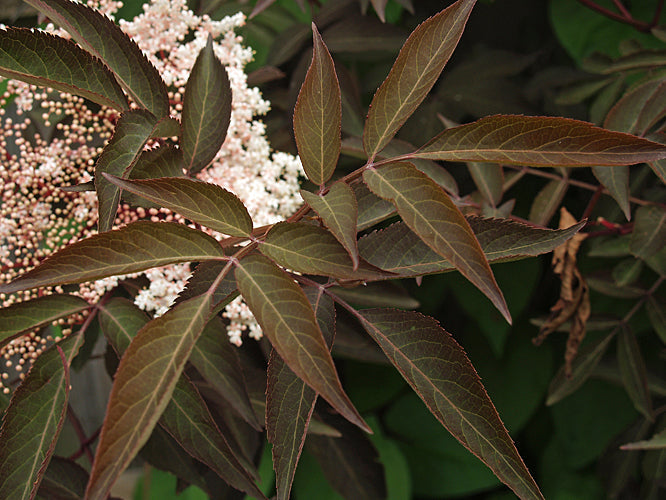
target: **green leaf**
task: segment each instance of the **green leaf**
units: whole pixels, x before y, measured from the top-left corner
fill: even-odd
[[[226,334],[226,328],[220,318],[214,318],[206,325],[191,354],[190,361],[200,374],[229,404],[237,413],[257,431],[261,431],[262,426],[253,410],[236,347],[231,344]]]
[[[451,262],[455,268],[486,295],[510,324],[510,313],[480,245],[467,221],[443,189],[428,177],[409,164],[391,164],[377,169],[369,169],[362,174],[366,184],[375,194],[391,201],[407,226],[419,236],[431,249]]]
[[[652,256],[663,249],[666,244],[666,209],[657,205],[649,205],[641,207],[637,210],[635,224],[630,245],[631,253],[644,260]]]
[[[320,196],[304,191],[300,193],[307,204],[319,215],[326,226],[339,242],[344,246],[352,260],[354,269],[358,268],[359,260],[356,236],[357,232],[357,225],[358,209],[353,190],[345,182],[336,182],[330,188],[326,195]]]
[[[34,497],[53,452],[65,419],[69,394],[69,366],[76,355],[82,343],[82,336],[74,334],[66,339],[52,346],[37,358],[26,378],[15,391],[4,415],[0,435],[0,498],[13,499],[25,499]],[[64,360],[59,351],[58,346],[64,356]]]
[[[108,18],[86,5],[68,0],[24,0],[30,5],[44,14],[52,21],[67,31],[80,46],[104,62],[116,76],[119,83],[139,106],[146,109],[159,118],[169,116],[169,104],[166,86],[155,67],[146,59],[141,50],[121,29]]]
[[[658,449],[662,449],[666,448],[666,429],[665,429],[655,434],[651,439],[626,444],[621,446],[621,449],[626,450],[641,450]]]
[[[472,161],[537,166],[612,166],[654,161],[666,157],[666,146],[627,134],[606,130],[585,122],[564,118],[497,115],[482,118],[474,122],[445,130],[420,149],[408,157],[448,161]]]
[[[303,273],[329,276],[340,279],[360,280],[385,278],[389,275],[362,262],[358,269],[354,270],[353,264],[346,249],[342,246],[330,232],[323,228],[305,223],[295,223],[281,222],[272,227],[259,248],[263,253],[281,265],[289,269]]]
[[[340,418],[336,418],[324,414],[325,421],[335,429],[339,429],[341,436],[335,437],[316,435],[309,435],[307,441],[307,450],[314,455],[321,467],[323,474],[334,489],[345,499],[372,500],[383,499],[387,498],[386,483],[383,464],[380,463],[377,451],[368,437],[358,429]]]
[[[617,347],[617,353],[620,372],[625,388],[636,409],[650,421],[654,421],[654,414],[652,402],[648,388],[646,366],[634,333],[628,326],[624,325],[620,332]]]
[[[538,192],[534,198],[529,215],[529,220],[534,223],[541,226],[547,226],[551,218],[560,206],[568,188],[568,182],[564,177],[559,180],[551,180]]]
[[[633,88],[622,97],[610,110],[604,123],[605,128],[629,133],[641,136],[646,135],[655,124],[666,114],[666,81],[663,77],[650,80]]]
[[[181,303],[163,315],[149,322],[140,330],[123,355],[115,375],[114,381],[86,494],[86,498],[102,500],[107,496],[113,484],[129,464],[146,441],[168,404],[193,346],[208,320],[211,306],[211,297],[207,294]]]
[[[449,432],[482,461],[521,498],[543,498],[538,487],[529,473],[467,356],[455,340],[433,319],[414,312],[385,309],[366,309],[358,312],[363,326],[379,345],[390,360],[425,403],[431,412]]]
[[[200,52],[190,73],[183,98],[181,147],[183,151],[187,170],[192,174],[199,172],[210,164],[217,154],[225,139],[231,116],[232,93],[227,73],[219,59],[215,56],[212,37],[209,33],[206,45]]]
[[[467,220],[475,234],[489,262],[497,262],[538,255],[549,252],[567,241],[585,225],[584,221],[569,228],[560,230],[540,229],[506,219],[486,219],[478,217],[468,217]],[[382,269],[404,276],[417,276],[425,274],[448,271],[453,269],[453,265],[428,247],[402,223],[396,223],[384,229],[369,234],[359,239],[359,250],[364,259]]]
[[[36,328],[47,325],[58,319],[63,318],[82,311],[90,307],[84,299],[71,295],[53,294],[22,302],[16,303],[0,310],[0,345],[4,345],[11,340]]]
[[[653,162],[647,163],[653,171],[662,182],[666,184],[666,160],[661,160]]]
[[[51,498],[59,500],[79,500],[83,497],[88,479],[88,474],[85,469],[72,460],[54,456],[49,463],[37,493],[37,498]]]
[[[175,386],[172,398],[160,419],[160,424],[173,435],[189,454],[209,467],[226,482],[235,488],[245,492],[257,498],[266,498],[253,480],[259,478],[254,470],[254,478],[235,454],[224,435],[220,431],[209,411],[205,402],[194,385],[185,376],[181,376]]]
[[[501,201],[503,193],[504,176],[502,167],[498,165],[475,162],[469,162],[467,166],[474,182],[485,200],[493,206],[497,206]]]
[[[184,162],[181,150],[171,145],[165,144],[154,148],[142,151],[130,173],[129,178],[134,180],[139,179],[149,179],[167,177],[183,177]],[[123,196],[128,194],[124,192]]]
[[[616,333],[612,332],[606,336],[583,344],[573,361],[571,369],[571,376],[569,379],[565,374],[565,368],[563,365],[550,383],[546,405],[553,405],[574,392],[587,380],[594,370],[605,353],[607,348]]]
[[[376,93],[371,103],[363,135],[364,148],[371,161],[378,152],[382,150],[423,100],[435,83],[458,43],[472,8],[475,4],[475,0],[461,0],[427,20],[414,30],[403,46],[389,74]]]
[[[243,237],[249,237],[252,232],[253,223],[246,208],[237,196],[217,185],[187,178],[176,177],[140,180],[125,180],[104,173],[105,178],[118,187],[140,196],[182,215],[186,218],[213,230],[229,235]]]
[[[95,235],[65,247],[44,261],[39,265],[8,284],[0,285],[0,293],[9,293],[38,287],[89,281],[109,276],[127,274],[175,263],[226,258],[223,249],[215,239],[204,233],[176,223],[157,223],[146,221],[137,221],[119,229]]]
[[[294,130],[297,147],[306,175],[314,184],[323,185],[331,176],[336,167],[341,145],[341,93],[333,61],[314,23],[313,24],[313,58],[298,96],[294,111]]]
[[[346,418],[364,430],[369,430],[343,390],[332,359],[327,347],[311,306],[301,288],[283,271],[262,255],[253,255],[242,259],[236,268],[235,273],[240,291],[265,334],[280,356],[297,375],[325,399]]]
[[[664,344],[666,344],[666,305],[653,296],[650,295],[646,304],[646,308],[650,322],[656,334],[657,334]]]
[[[630,192],[629,191],[629,168],[625,166],[607,167],[592,166],[592,172],[599,182],[604,186],[619,205],[627,220],[631,220],[631,209],[629,201]]]
[[[306,436],[317,397],[317,393],[304,383],[284,362],[274,349],[269,360],[267,375],[266,404],[266,421],[267,439],[272,445],[272,453],[274,468],[276,473],[277,500],[289,500],[294,476]],[[319,291],[308,288],[306,293],[328,346],[332,343],[335,326],[335,310],[332,300]]]
[[[120,111],[128,110],[128,103],[125,95],[112,74],[104,64],[70,41],[44,32],[20,28],[8,28],[0,30],[0,75],[10,79],[16,79],[32,84],[78,95],[104,106],[108,106]]]

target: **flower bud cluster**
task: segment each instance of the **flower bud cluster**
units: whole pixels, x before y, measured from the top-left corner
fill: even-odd
[[[97,219],[97,201],[94,191],[66,191],[60,188],[92,181],[95,162],[112,133],[118,117],[116,111],[94,105],[79,97],[10,80],[0,81],[7,88],[0,96],[0,169],[2,196],[0,211],[0,282],[5,283],[19,276],[65,245],[95,234]],[[120,20],[121,29],[131,37],[160,72],[167,84],[174,117],[179,117],[186,83],[197,55],[206,42],[209,32],[215,38],[214,51],[227,70],[232,90],[232,113],[227,138],[211,165],[198,174],[199,179],[217,184],[234,193],[245,203],[256,227],[276,222],[292,214],[300,206],[299,179],[303,174],[300,159],[291,155],[272,151],[265,135],[265,127],[256,117],[267,112],[270,106],[257,89],[248,87],[244,67],[252,59],[252,51],[242,45],[242,39],[233,32],[245,22],[242,13],[216,21],[206,16],[197,16],[187,8],[186,0],[153,0],[144,6],[144,12],[131,21]],[[147,270],[148,285],[137,293],[135,301],[138,306],[159,315],[166,311],[185,284],[190,273],[189,263]],[[239,299],[229,305],[224,313],[229,322],[229,338],[239,346],[243,330],[258,339],[262,333],[246,305]],[[46,340],[34,333],[13,341],[0,351],[10,367],[19,367],[40,352]],[[120,226],[139,219],[186,221],[165,209],[134,207],[121,202],[115,225]],[[118,284],[122,277],[113,277],[80,286],[76,293],[92,303]],[[56,287],[0,297],[3,306],[62,289]],[[112,18],[122,3],[114,0],[88,0],[88,4]],[[64,32],[49,25],[46,29],[65,37]],[[9,378],[4,368],[0,388]],[[223,236],[209,232],[219,239]]]

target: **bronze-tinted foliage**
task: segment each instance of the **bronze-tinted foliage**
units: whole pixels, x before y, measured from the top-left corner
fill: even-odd
[[[462,36],[476,0],[459,0],[419,25],[407,39],[389,73],[373,97],[364,125],[342,143],[349,84],[313,23],[313,56],[294,109],[293,130],[305,173],[319,191],[303,193],[304,204],[290,219],[257,229],[237,196],[219,187],[187,178],[209,165],[224,142],[231,114],[231,89],[226,71],[214,53],[212,37],[201,51],[187,83],[181,122],[171,118],[165,84],[138,48],[115,24],[91,9],[69,0],[26,0],[70,33],[76,43],[11,28],[0,32],[0,74],[74,93],[123,111],[95,167],[95,186],[100,208],[100,234],[65,247],[12,282],[0,284],[0,294],[82,282],[183,262],[197,263],[187,287],[166,314],[151,319],[123,297],[94,305],[103,333],[120,358],[85,497],[105,499],[114,483],[143,447],[142,455],[172,470],[183,480],[219,494],[219,480],[261,499],[254,463],[263,426],[272,445],[278,498],[288,498],[307,432],[319,434],[307,441],[337,491],[350,498],[385,498],[386,479],[372,443],[360,433],[371,429],[347,395],[332,354],[338,323],[341,349],[392,365],[424,402],[436,420],[521,498],[543,498],[463,348],[432,317],[391,307],[416,308],[417,303],[389,281],[457,270],[489,299],[508,322],[512,315],[488,263],[548,253],[576,255],[569,243],[585,221],[554,230],[508,219],[514,204],[502,201],[511,181],[504,167],[596,167],[595,174],[629,216],[628,165],[647,161],[662,179],[666,145],[643,138],[662,120],[665,111],[647,106],[664,98],[662,81],[650,81],[633,88],[609,113],[606,130],[582,121],[553,117],[498,115],[447,128],[419,148],[394,137],[432,90]],[[28,498],[63,462],[47,467],[61,428],[69,387],[67,370],[82,341],[79,333],[42,355],[12,398],[0,431],[0,449],[10,466],[1,468],[0,489],[7,498]],[[652,421],[656,418],[639,344],[624,322],[608,335],[584,345],[553,383],[547,405],[568,395],[591,374],[617,332],[621,377],[637,409]],[[88,308],[86,301],[67,295],[52,295],[1,310],[0,343]],[[666,222],[663,205],[647,204],[635,213],[633,233],[625,251],[662,273]],[[589,289],[571,259],[562,269],[562,303],[543,328],[552,332],[574,317],[578,343],[589,318]],[[240,292],[267,337],[260,353],[227,346],[220,311]],[[111,231],[123,189],[131,203],[149,201],[219,233],[219,239],[181,224],[140,221]],[[487,209],[505,219],[467,216],[455,177],[435,161],[465,161]],[[645,297],[650,317],[663,338],[666,329],[660,300],[642,289],[626,289],[642,268],[625,264],[605,288]],[[569,187],[568,175],[559,173],[538,195],[530,218],[545,225]],[[337,171],[340,151],[362,156],[364,164],[351,172]],[[164,145],[146,152],[148,141],[178,135],[178,147]],[[323,8],[317,20],[327,26],[336,16]],[[397,216],[401,219],[358,237],[360,232]],[[371,1],[383,22],[387,1]],[[56,55],[71,71],[44,64]],[[301,32],[283,51],[305,42]],[[274,3],[269,0],[256,3],[255,14]],[[336,305],[350,313],[336,321]],[[127,95],[139,108],[127,110]],[[333,37],[339,51],[350,49]],[[352,304],[379,306],[358,310]]]

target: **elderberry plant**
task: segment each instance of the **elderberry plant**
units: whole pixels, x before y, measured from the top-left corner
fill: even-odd
[[[272,449],[278,499],[288,497],[306,435],[342,429],[360,441],[370,429],[344,391],[330,351],[335,342],[336,315],[347,314],[373,340],[443,426],[521,498],[543,498],[463,349],[434,319],[409,310],[384,307],[360,308],[384,282],[456,270],[483,292],[508,322],[512,317],[488,263],[565,250],[585,221],[551,231],[505,219],[465,217],[438,161],[477,162],[511,165],[609,168],[647,162],[660,174],[658,160],[666,158],[666,145],[570,119],[498,115],[446,129],[423,146],[406,150],[392,139],[429,93],[459,41],[476,0],[460,0],[415,28],[371,102],[359,147],[366,160],[363,166],[342,176],[336,170],[341,149],[341,95],[334,62],[313,23],[313,57],[294,110],[293,127],[300,159],[270,151],[260,123],[252,120],[268,106],[244,81],[243,65],[248,59],[233,32],[241,17],[216,22],[192,15],[181,0],[155,0],[136,20],[115,25],[109,17],[117,2],[88,2],[99,10],[68,0],[25,0],[55,24],[42,31],[6,27],[0,33],[0,75],[25,83],[10,82],[3,101],[26,113],[41,105],[47,128],[53,120],[59,133],[50,140],[27,136],[28,122],[5,121],[3,151],[11,181],[4,186],[0,248],[3,270],[0,340],[5,354],[31,352],[32,368],[14,389],[0,429],[0,496],[7,499],[50,495],[55,482],[86,498],[107,498],[113,483],[142,449],[175,449],[199,462],[183,479],[214,493],[217,476],[235,489],[265,499],[232,419],[241,418],[255,437],[265,432]],[[92,322],[97,321],[119,360],[91,471],[53,456],[69,398],[69,369]],[[262,341],[267,367],[245,366],[224,335],[239,345],[244,332]],[[375,482],[340,487],[347,496],[385,497],[382,473]],[[56,321],[63,335],[50,345],[43,332]],[[302,173],[317,188],[297,191]],[[65,476],[78,478],[77,485],[65,484]],[[315,406],[319,395],[331,407]]]

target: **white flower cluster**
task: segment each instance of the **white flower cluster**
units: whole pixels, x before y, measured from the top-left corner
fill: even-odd
[[[95,159],[101,149],[101,142],[109,139],[116,118],[112,110],[90,111],[82,99],[64,94],[42,91],[30,85],[10,81],[0,104],[0,130],[6,133],[0,139],[0,153],[12,158],[11,168],[0,167],[4,183],[3,210],[0,214],[0,255],[3,259],[3,281],[11,279],[37,263],[63,244],[86,237],[94,232],[97,211],[94,193],[61,193],[39,198],[39,192],[50,193],[58,186],[90,181]],[[227,138],[212,164],[197,175],[199,179],[217,184],[236,194],[246,205],[256,227],[276,222],[292,214],[302,202],[299,193],[299,176],[304,175],[299,158],[283,153],[273,153],[265,136],[265,126],[254,118],[267,112],[270,105],[256,88],[248,88],[244,67],[252,58],[252,51],[242,45],[242,39],[233,32],[246,21],[242,13],[217,21],[205,16],[198,16],[188,9],[185,0],[153,0],[144,6],[144,12],[132,20],[119,22],[120,28],[136,42],[149,60],[156,66],[169,87],[169,98],[176,117],[180,114],[182,98],[191,68],[209,33],[215,38],[214,52],[226,67],[232,90],[232,113]],[[144,273],[151,284],[136,295],[136,304],[158,315],[164,313],[184,286],[190,272],[189,264],[154,269]],[[246,305],[238,298],[228,306],[223,315],[230,321],[229,333],[231,341],[239,345],[244,330],[253,338],[261,338],[261,331]],[[41,114],[44,121],[52,119],[64,138],[23,139],[31,117],[38,106],[44,110]],[[157,220],[183,220],[165,210],[133,208],[122,204],[116,223],[121,224],[142,218]],[[119,283],[115,277],[81,286],[80,294],[88,300],[95,300]],[[87,0],[88,4],[112,18],[122,3],[114,0]],[[25,124],[18,126],[2,115],[2,104],[11,101],[16,105],[19,118],[25,117]],[[18,237],[15,228],[23,223],[21,210],[32,205],[30,230]],[[39,253],[23,257],[22,251],[39,247]],[[0,297],[5,306],[18,298]],[[62,36],[62,31],[50,27],[46,28]],[[16,145],[24,147],[15,154]]]

